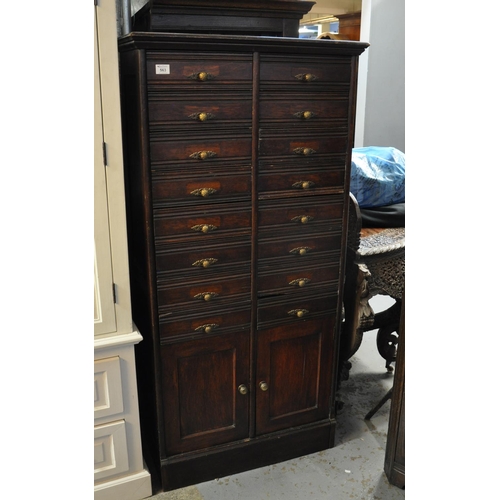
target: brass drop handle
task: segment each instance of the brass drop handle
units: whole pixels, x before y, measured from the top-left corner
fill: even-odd
[[[212,332],[215,329],[219,327],[219,325],[217,324],[205,324],[196,328],[195,331],[199,332],[203,332],[208,334]]]
[[[189,115],[189,119],[190,118],[196,121],[203,122],[214,119],[215,115],[209,112],[201,112],[197,113],[194,113]]]
[[[316,80],[318,78],[316,75],[309,73],[305,73],[307,74],[301,74],[295,75],[295,78],[299,80],[304,82],[308,82]]]
[[[293,249],[288,252],[295,255],[297,254],[302,256],[307,254],[308,252],[312,250],[310,247],[298,247]]]
[[[214,225],[208,224],[203,224],[199,225],[195,225],[190,228],[194,231],[205,233],[205,234],[215,230],[219,228],[218,227]],[[202,197],[204,195],[200,193]]]
[[[190,194],[195,196],[208,197],[212,195],[213,194],[217,193],[217,190],[212,188],[200,188],[193,190]],[[199,229],[194,229],[194,226],[193,228],[194,230],[198,230]]]
[[[207,268],[216,263],[217,261],[217,259],[211,258],[205,258],[207,259],[203,259],[195,261],[192,265],[193,266]]]
[[[192,159],[203,160],[201,161],[217,156],[216,152],[210,151],[198,151],[194,153],[193,153],[188,157]]]
[[[239,394],[245,395],[249,392],[248,391],[247,387],[243,384],[241,384],[240,386],[239,384],[238,391],[241,393]]]
[[[194,298],[200,300],[207,301],[207,302],[218,296],[218,294],[214,292],[202,292],[195,295]]]
[[[215,76],[210,73],[203,71],[199,71],[201,72],[191,74],[188,78],[198,81],[205,81],[215,78],[213,77]]]
[[[293,154],[294,153],[298,155],[309,156],[317,152],[313,148],[307,147],[298,147],[293,150]]]
[[[301,287],[303,287],[311,281],[309,278],[299,278],[290,282],[289,285]]]
[[[312,181],[301,181],[303,180],[296,182],[291,186],[298,189],[302,189],[306,190],[311,188],[315,186],[315,183]]]
[[[305,309],[295,309],[288,312],[289,315],[294,316],[298,318],[302,318],[303,317],[307,314],[309,313],[309,311]]]
[[[260,389],[264,392],[268,390],[269,386],[268,385],[265,381],[261,381],[259,384]]]
[[[295,217],[294,217],[290,220],[293,222],[299,222],[302,224],[306,224],[310,221],[314,220],[314,217],[305,215],[300,215]]]
[[[316,116],[314,112],[310,111],[300,111],[295,113],[294,112],[293,116],[299,119],[304,120],[308,120]]]

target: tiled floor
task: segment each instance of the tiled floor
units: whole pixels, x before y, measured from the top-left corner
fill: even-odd
[[[351,360],[353,364],[349,380],[343,383],[341,391],[345,405],[338,416],[336,443],[334,448],[266,467],[176,490],[157,494],[147,500],[265,500],[272,499],[303,500],[307,499],[316,500],[396,500],[405,498],[405,491],[389,484],[383,470],[390,404],[390,400],[367,422],[364,417],[382,398],[392,386],[394,374],[386,372],[385,361],[378,353],[375,341],[376,331],[366,332],[360,348]],[[375,311],[384,309],[394,302],[390,298],[379,296],[372,298],[371,304]]]

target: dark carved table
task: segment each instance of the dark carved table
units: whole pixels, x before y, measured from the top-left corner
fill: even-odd
[[[349,360],[359,348],[365,331],[377,329],[377,348],[380,354],[386,361],[386,368],[392,372],[392,364],[396,359],[401,310],[401,304],[404,288],[405,264],[405,228],[362,228],[360,210],[355,198],[351,195],[350,206],[346,279],[344,295],[344,317],[341,348],[341,359],[343,363],[342,379],[347,379],[350,366]],[[373,297],[380,294],[389,296],[396,301],[390,308],[375,314],[368,301]]]

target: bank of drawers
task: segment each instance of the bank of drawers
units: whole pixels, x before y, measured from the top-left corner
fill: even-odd
[[[251,324],[252,140],[252,55],[229,56],[205,54],[201,55],[183,55],[157,52],[148,55],[147,67],[152,199],[155,241],[159,335],[165,341],[179,337],[222,334],[249,329]]]
[[[186,55],[171,53],[151,53],[147,60],[151,185],[155,244],[159,330],[162,339],[251,330],[252,307],[257,307],[257,329],[335,313],[341,245],[349,100],[350,64],[334,61],[327,64],[320,60],[262,56],[260,67],[255,69],[250,55],[228,56],[217,54]],[[258,112],[259,128],[257,158],[253,158],[252,113],[256,108]],[[260,97],[257,103],[253,101],[252,87],[254,74],[260,74]],[[251,274],[257,268],[256,287],[257,304],[252,304]],[[251,203],[254,185],[259,202]]]
[[[315,317],[336,314],[343,212],[343,199],[345,180],[345,152],[347,148],[348,92],[350,77],[349,65],[333,61],[327,64],[317,59],[301,60],[295,57],[277,59],[271,56],[262,56],[260,72],[261,99],[259,105],[260,114],[259,157],[258,277],[257,284],[259,301],[256,328],[262,329]]]

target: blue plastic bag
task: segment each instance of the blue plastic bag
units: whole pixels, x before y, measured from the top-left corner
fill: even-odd
[[[383,147],[369,146],[371,147],[356,148],[352,149],[352,163],[351,168],[350,191],[355,197],[360,208],[371,208],[390,205],[405,202],[405,154],[394,147]]]

